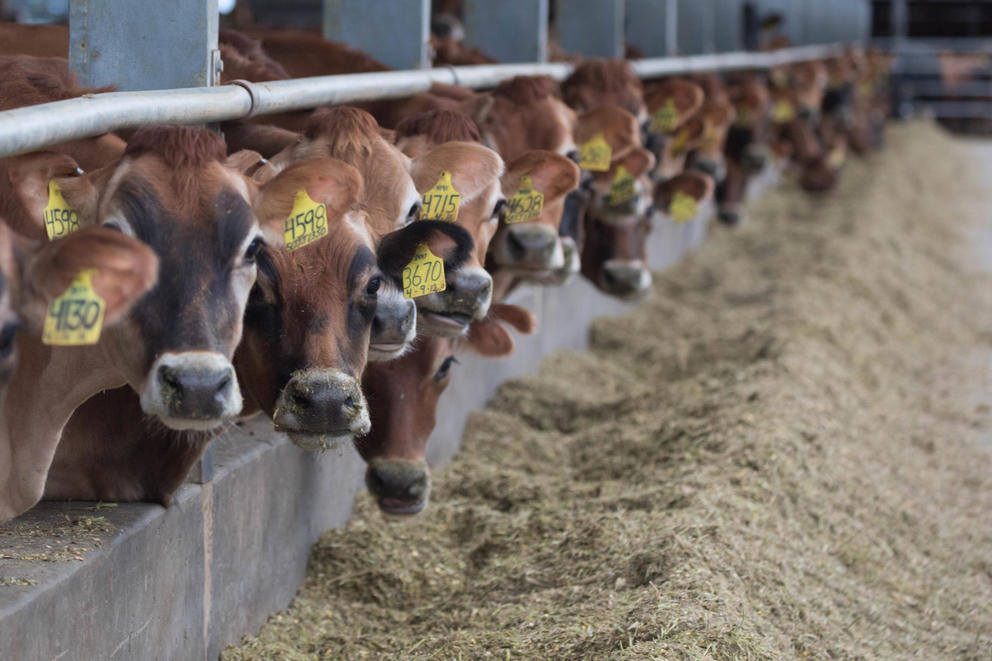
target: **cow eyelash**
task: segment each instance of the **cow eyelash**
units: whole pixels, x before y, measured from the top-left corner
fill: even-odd
[[[434,377],[435,381],[439,382],[447,378],[450,369],[453,364],[459,364],[459,361],[453,356],[448,356],[442,363],[438,369]]]
[[[371,297],[376,297],[382,283],[382,278],[378,276],[375,276],[369,280],[366,289],[366,294]]]
[[[500,199],[496,204],[492,216],[493,219],[501,218],[506,208],[507,203],[505,199]]]
[[[421,203],[416,201],[411,207],[408,212],[407,217],[407,222],[412,222],[418,219],[421,209]]]
[[[264,240],[260,237],[255,237],[249,244],[246,249],[244,255],[246,262],[250,263],[254,263],[258,255],[265,246]]]

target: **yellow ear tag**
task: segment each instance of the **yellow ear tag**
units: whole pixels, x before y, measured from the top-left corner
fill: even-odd
[[[79,229],[78,214],[70,208],[63,195],[57,182],[53,179],[49,181],[49,200],[43,211],[43,218],[48,238],[52,240],[63,237]]]
[[[580,149],[580,160],[579,164],[580,168],[591,171],[604,172],[609,170],[612,157],[612,148],[607,142],[602,132],[599,132],[591,139],[582,145]]]
[[[99,341],[106,306],[104,300],[96,294],[92,287],[92,275],[98,271],[94,269],[85,269],[78,274],[65,292],[51,302],[44,322],[42,340],[45,345],[68,346],[95,345]]]
[[[637,194],[634,177],[630,175],[622,165],[617,168],[610,190],[608,201],[610,206],[618,206],[634,198]]]
[[[461,196],[453,186],[450,172],[442,171],[436,184],[423,195],[423,203],[420,218],[426,220],[437,220],[451,222],[455,222],[458,217]]]
[[[787,123],[793,120],[796,115],[793,105],[788,100],[780,100],[774,106],[772,115],[774,123]]]
[[[290,215],[284,222],[284,230],[285,248],[290,251],[294,251],[319,239],[328,233],[326,209],[325,204],[316,202],[310,197],[305,189],[301,189],[296,193]]]
[[[675,222],[682,223],[694,218],[698,213],[698,208],[696,200],[689,195],[677,189],[669,205],[669,213]]]
[[[842,146],[836,146],[829,154],[827,160],[827,165],[832,169],[839,169],[845,161],[846,157],[846,149]]]
[[[404,269],[402,276],[403,293],[405,298],[411,299],[430,294],[442,292],[446,289],[443,260],[432,253],[426,243],[419,243],[416,249],[415,255]]]
[[[673,154],[679,154],[684,151],[689,139],[689,132],[688,128],[683,128],[675,137],[672,143],[672,148]]]
[[[662,106],[653,115],[650,130],[654,132],[666,133],[672,131],[678,126],[680,119],[679,113],[675,106],[673,98],[668,98]]]
[[[508,224],[531,221],[539,218],[543,210],[544,195],[534,190],[531,176],[525,175],[520,178],[519,188],[507,201],[507,210],[504,221]]]

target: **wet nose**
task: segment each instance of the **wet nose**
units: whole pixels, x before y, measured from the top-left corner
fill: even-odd
[[[512,263],[533,268],[543,268],[550,264],[558,239],[556,235],[544,226],[513,225],[509,228],[507,236],[508,252]]]
[[[602,288],[608,293],[623,298],[628,298],[642,294],[649,289],[652,281],[651,274],[640,262],[616,262],[606,264],[603,269]]]
[[[392,514],[414,514],[422,510],[426,503],[429,487],[429,474],[423,462],[389,461],[370,465],[366,473],[366,484],[369,490],[376,498],[381,509]]]
[[[723,164],[713,159],[698,159],[694,165],[695,169],[700,171],[708,175],[716,182],[720,182],[724,179],[725,171]]]
[[[735,226],[739,224],[741,219],[740,213],[738,211],[730,209],[721,209],[718,214],[718,219],[726,225]]]
[[[492,285],[492,277],[482,269],[473,269],[467,272],[460,271],[451,280],[448,286],[448,290],[457,307],[465,307],[466,311],[488,301],[491,295]],[[464,306],[456,305],[465,302]]]
[[[229,366],[221,368],[212,367],[185,367],[162,365],[158,369],[157,376],[169,415],[180,418],[199,419],[216,419],[224,416],[227,405],[233,394],[235,381],[233,369]]]
[[[285,417],[291,418],[293,430],[319,434],[323,433],[336,434],[363,433],[368,429],[353,430],[355,423],[362,420],[365,404],[357,380],[342,373],[320,371],[315,373],[305,373],[294,376],[286,386],[285,397]]]
[[[403,344],[412,333],[416,322],[416,307],[412,299],[398,299],[388,304],[379,303],[373,320],[371,333],[373,343],[390,344]]]

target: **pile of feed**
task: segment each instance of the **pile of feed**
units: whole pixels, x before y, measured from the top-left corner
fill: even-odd
[[[554,354],[535,377],[505,383],[487,409],[474,415],[455,463],[436,472],[432,506],[423,516],[404,523],[385,521],[366,497],[347,528],[326,533],[313,551],[308,579],[289,610],[273,616],[260,633],[225,651],[223,659],[394,658],[702,659],[865,658],[977,659],[992,656],[992,449],[982,435],[992,427],[989,405],[981,398],[992,351],[992,279],[969,253],[976,226],[991,201],[972,176],[982,148],[959,143],[928,123],[892,126],[884,152],[846,166],[838,191],[811,197],[786,182],[751,206],[749,223],[737,230],[715,228],[698,254],[657,278],[654,294],[634,312],[595,324],[590,352]]]

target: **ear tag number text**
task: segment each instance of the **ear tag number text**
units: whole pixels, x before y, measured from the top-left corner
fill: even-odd
[[[622,164],[617,169],[613,180],[611,184],[608,201],[611,206],[618,206],[623,204],[636,196],[637,192],[634,177],[629,174]]]
[[[698,206],[696,200],[689,195],[681,191],[676,191],[669,205],[669,212],[675,222],[682,223],[694,218],[698,213]]]
[[[319,239],[328,233],[326,208],[325,204],[316,202],[310,197],[305,189],[301,189],[296,194],[290,215],[284,222],[284,236],[286,250],[294,251]]]
[[[580,168],[591,171],[604,172],[609,170],[612,157],[612,148],[607,142],[602,132],[599,132],[591,139],[582,145],[580,149],[580,160],[579,164]]]
[[[680,117],[672,98],[668,98],[662,106],[653,115],[650,130],[659,133],[667,133],[673,131],[678,125],[680,121]]]
[[[531,176],[525,175],[521,177],[518,189],[507,201],[507,210],[504,221],[508,224],[531,221],[539,218],[543,210],[544,195],[534,190]]]
[[[50,303],[44,323],[42,339],[44,344],[59,346],[78,346],[95,344],[99,341],[106,306],[105,301],[96,294],[92,287],[92,277],[97,271],[93,269],[85,269],[78,274],[65,292]]]
[[[43,219],[49,241],[61,238],[79,229],[78,214],[70,208],[63,195],[58,183],[54,179],[49,181],[49,195],[48,202],[43,211]]]
[[[411,299],[430,294],[442,292],[446,289],[443,260],[432,253],[426,243],[419,243],[413,258],[403,270],[402,280],[404,298]]]
[[[451,222],[455,222],[458,217],[461,196],[453,186],[450,172],[442,171],[436,184],[424,194],[420,218],[426,220],[435,220]]]
[[[774,105],[772,116],[775,123],[783,124],[791,121],[795,118],[796,114],[794,107],[788,100],[780,100]]]

